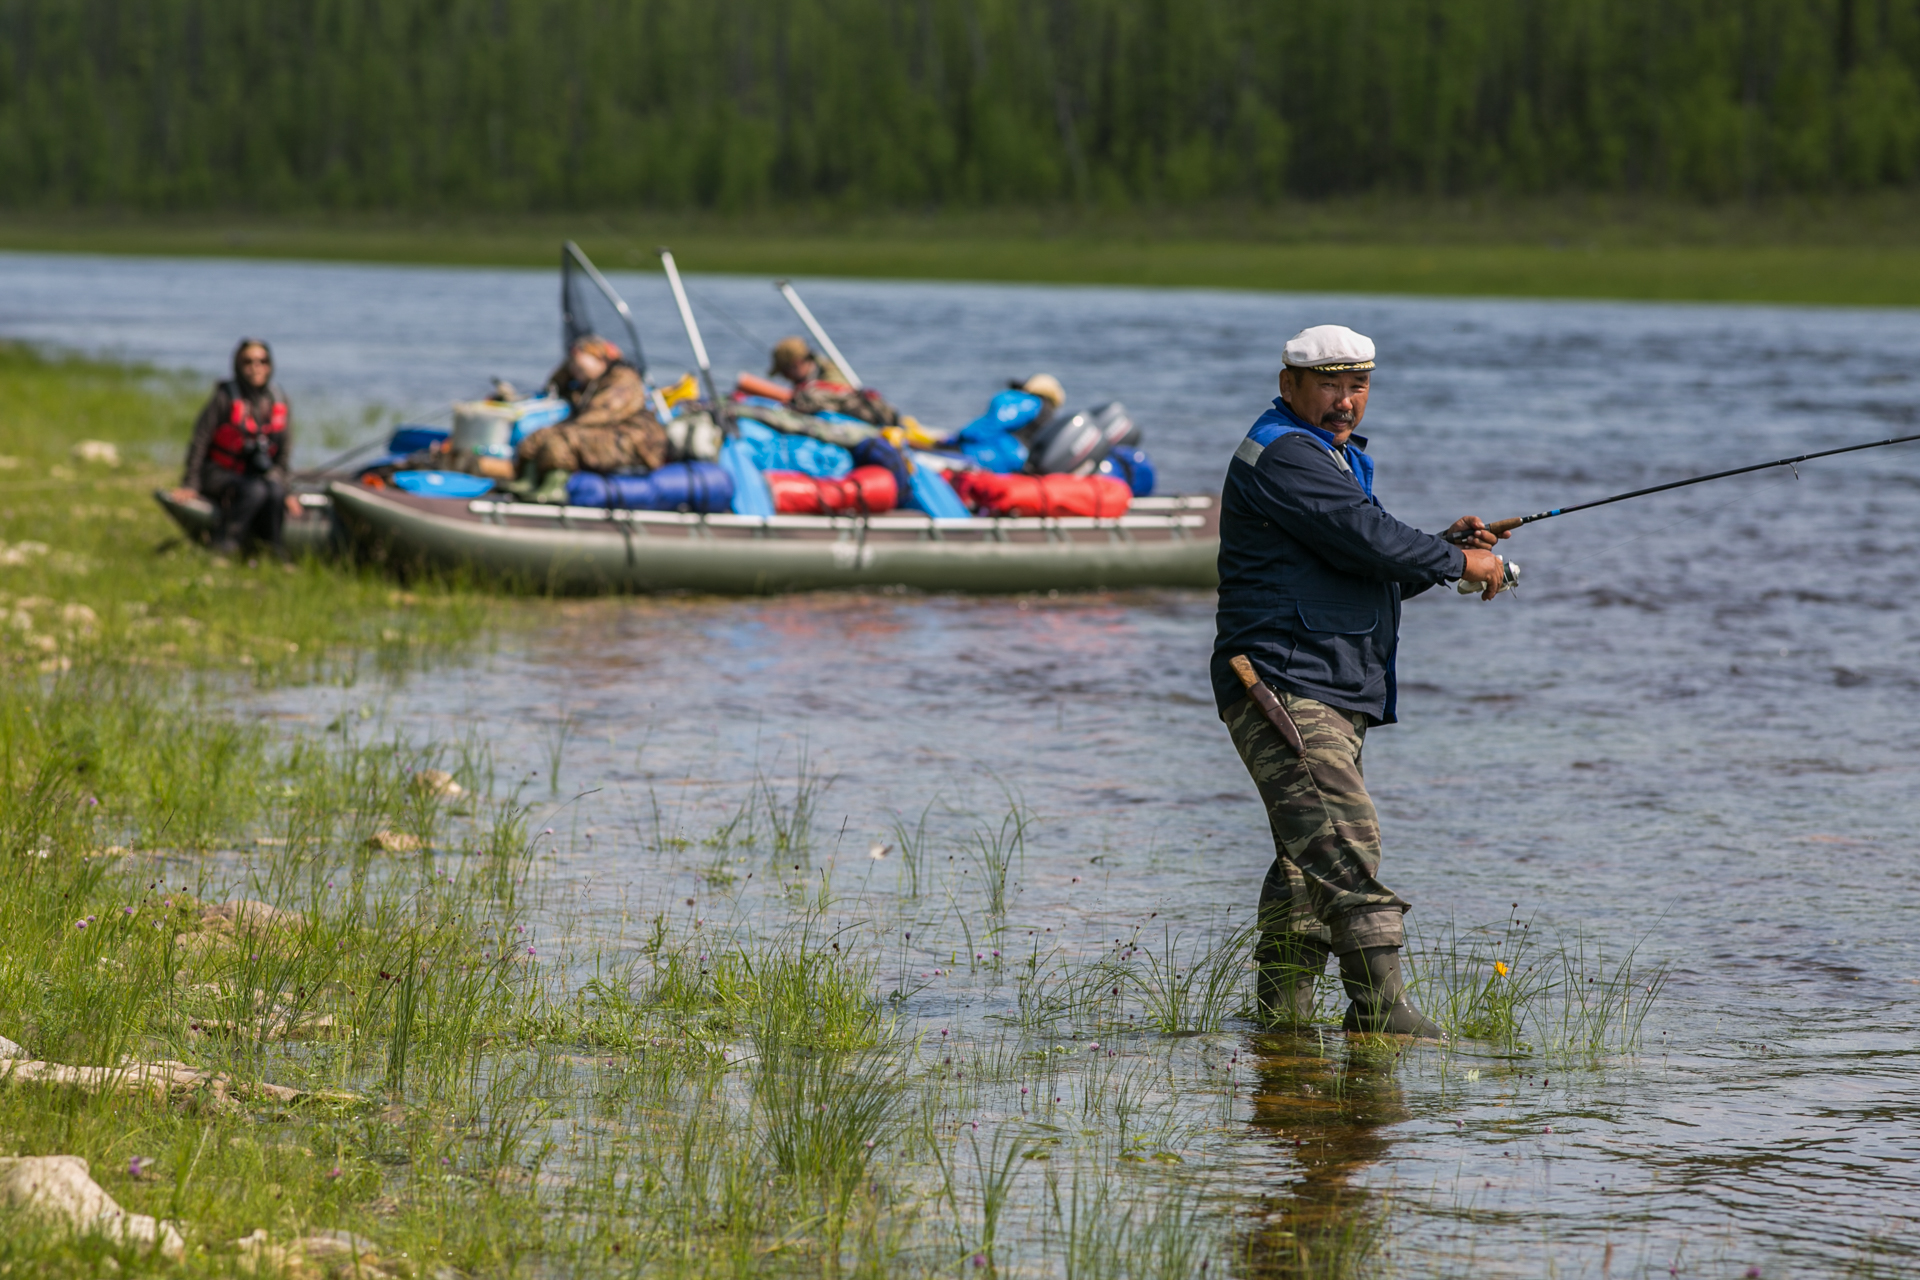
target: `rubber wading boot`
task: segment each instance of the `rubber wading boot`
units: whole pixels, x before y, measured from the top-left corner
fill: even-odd
[[[567,485],[572,473],[568,471],[555,469],[547,472],[542,476],[529,501],[539,504],[565,504],[567,500]]]
[[[1296,934],[1264,937],[1257,951],[1256,999],[1265,1025],[1280,1027],[1301,1027],[1311,1023],[1316,1007],[1316,987],[1332,951],[1328,944]]]
[[[1351,952],[1340,957],[1340,971],[1343,984],[1352,1002],[1342,1023],[1345,1031],[1409,1036],[1423,1040],[1444,1041],[1447,1037],[1442,1028],[1415,1009],[1405,998],[1405,988],[1400,970],[1400,947],[1374,947]]]

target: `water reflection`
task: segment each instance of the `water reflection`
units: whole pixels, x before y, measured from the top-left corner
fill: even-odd
[[[1391,1128],[1411,1117],[1394,1070],[1398,1050],[1323,1030],[1317,1034],[1260,1036],[1250,1043],[1252,1078],[1250,1128],[1288,1157],[1294,1175],[1284,1188],[1263,1197],[1239,1249],[1242,1274],[1251,1277],[1338,1280],[1368,1271],[1384,1240],[1387,1210],[1384,1198],[1365,1184],[1362,1174],[1389,1157]]]

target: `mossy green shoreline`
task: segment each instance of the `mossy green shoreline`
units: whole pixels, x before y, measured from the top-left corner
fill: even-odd
[[[656,270],[655,245],[670,244],[685,270],[755,274],[1236,288],[1317,292],[1920,306],[1920,198],[1897,193],[1820,203],[1712,207],[1633,201],[1389,200],[1211,208],[1168,213],[1071,211],[898,214],[808,210],[727,217],[609,211],[572,214],[404,216],[367,214],[188,217],[90,212],[0,215],[0,249],[550,267],[562,239],[576,239],[609,268]]]
[[[0,1031],[28,1056],[0,1066],[0,1184],[13,1157],[79,1156],[123,1210],[177,1224],[177,1258],[0,1201],[0,1276],[238,1275],[434,1277],[1034,1274],[1105,1280],[1235,1274],[1358,1277],[1386,1273],[1387,1204],[1352,1186],[1270,1198],[1245,1191],[1282,1149],[1368,1151],[1399,1071],[1458,1071],[1450,1054],[1329,1032],[1260,1037],[1248,1018],[1248,933],[1239,923],[1183,935],[1141,906],[1123,943],[1103,912],[1083,939],[1017,917],[1035,819],[1013,795],[981,808],[930,802],[918,820],[852,813],[892,845],[836,874],[822,780],[804,764],[690,809],[643,786],[626,831],[601,830],[633,886],[582,885],[572,865],[574,799],[557,786],[567,737],[549,736],[540,787],[519,772],[527,744],[468,735],[413,742],[366,712],[302,726],[248,714],[253,689],[294,683],[375,684],[459,660],[547,609],[642,610],[685,603],[500,601],[456,583],[393,583],[338,564],[217,564],[176,538],[145,493],[165,482],[199,390],[162,373],[0,350],[0,759]],[[1659,983],[1624,956],[1545,946],[1520,919],[1421,943],[1419,999],[1452,1027],[1498,1046],[1486,1074],[1518,1076],[1526,1059],[1597,1071],[1633,1052]],[[985,1021],[950,1013],[960,991],[998,1007]],[[76,457],[81,440],[115,443],[117,464]],[[1242,1104],[1262,1089],[1255,1134]]]

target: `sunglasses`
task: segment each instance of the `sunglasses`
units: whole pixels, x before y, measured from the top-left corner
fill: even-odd
[[[240,363],[244,366],[260,366],[271,367],[272,363],[271,358],[261,357],[244,357]]]

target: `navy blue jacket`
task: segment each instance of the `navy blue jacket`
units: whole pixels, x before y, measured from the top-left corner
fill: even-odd
[[[1366,714],[1374,724],[1395,721],[1395,660],[1401,599],[1463,574],[1465,554],[1441,538],[1410,527],[1387,514],[1372,493],[1373,464],[1359,435],[1336,449],[1332,435],[1302,421],[1277,398],[1241,444],[1229,466],[1223,495],[1216,641],[1210,670],[1221,714],[1246,694],[1227,661],[1243,653],[1272,687]]]

